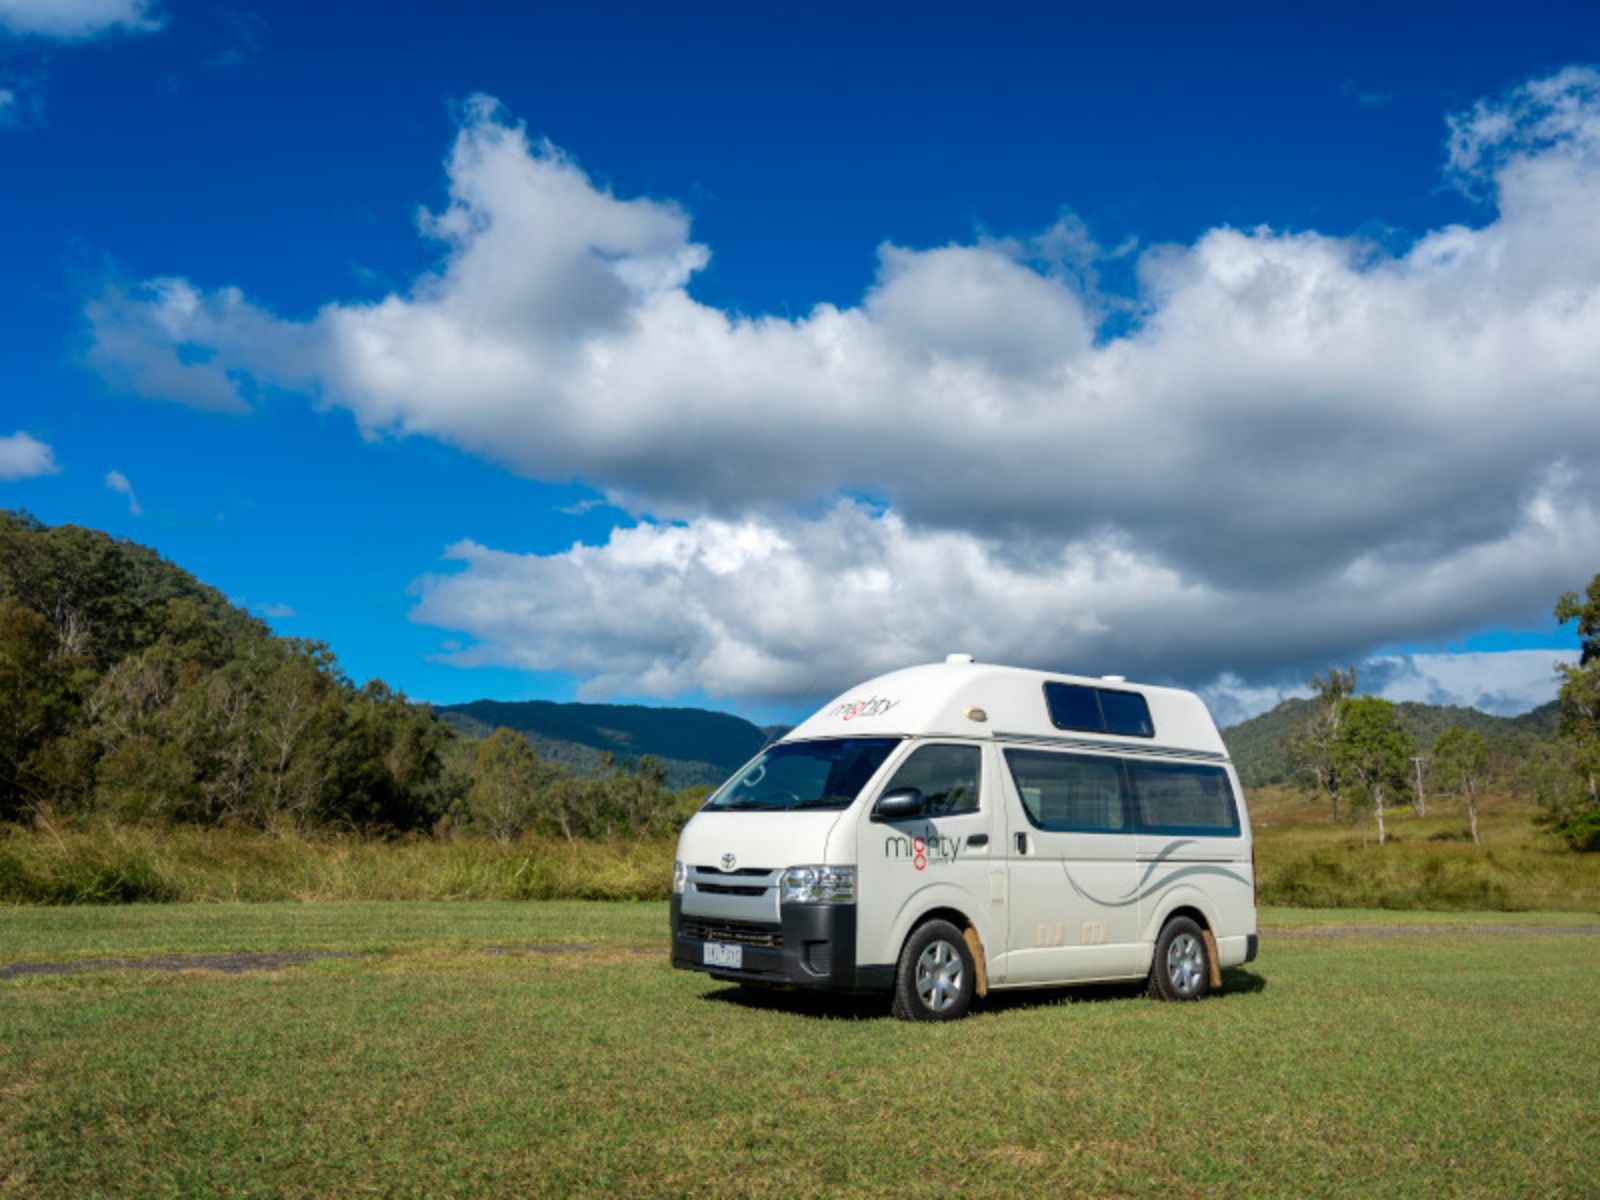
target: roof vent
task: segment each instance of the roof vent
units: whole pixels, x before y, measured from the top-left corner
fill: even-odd
[[[974,660],[973,656],[969,653],[950,653],[946,657],[944,662],[954,664],[971,664]]]
[[[1118,674],[1107,674],[1101,676],[1102,680],[1109,682],[1119,683],[1126,682],[1126,676]]]

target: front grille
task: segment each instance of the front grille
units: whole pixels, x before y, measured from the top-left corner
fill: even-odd
[[[748,867],[724,872],[718,866],[698,865],[693,868],[699,875],[718,876],[764,876],[771,873],[768,868]]]
[[[781,948],[783,944],[783,935],[780,927],[749,922],[727,921],[710,921],[684,916],[680,921],[680,935],[697,940],[733,943],[760,947]]]
[[[768,889],[764,886],[734,886],[709,883],[701,879],[696,879],[693,884],[697,891],[712,894],[720,894],[757,897],[764,895]]]

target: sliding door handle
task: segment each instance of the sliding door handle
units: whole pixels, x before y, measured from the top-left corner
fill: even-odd
[[[987,834],[978,834],[970,836],[967,840],[968,847],[982,847],[987,846],[989,839]]]

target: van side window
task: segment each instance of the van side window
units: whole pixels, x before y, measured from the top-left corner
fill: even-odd
[[[1052,722],[1058,729],[1149,738],[1154,736],[1154,729],[1146,698],[1140,693],[1046,681],[1044,688],[1046,704]]]
[[[1207,765],[1129,761],[1127,765],[1138,807],[1141,829],[1153,833],[1183,835],[1237,836],[1240,830],[1238,815],[1228,777],[1224,769]]]
[[[935,744],[917,748],[901,766],[886,787],[885,792],[906,788],[917,788],[923,793],[926,815],[937,817],[978,811],[981,750],[978,746]]]
[[[1118,833],[1130,828],[1121,760],[1032,750],[1006,749],[1004,755],[1030,822],[1042,830],[1051,831]]]

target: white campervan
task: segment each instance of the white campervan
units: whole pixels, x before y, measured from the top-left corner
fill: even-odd
[[[848,990],[889,990],[897,1016],[934,1020],[958,1017],[987,990],[1147,978],[1152,994],[1173,1000],[1196,1000],[1220,984],[1220,969],[1253,960],[1257,947],[1252,840],[1242,793],[1215,725],[1198,696],[1171,689],[980,664],[960,655],[876,678],[834,700],[760,754],[713,794],[681,834],[671,901],[672,965],[735,981]]]

